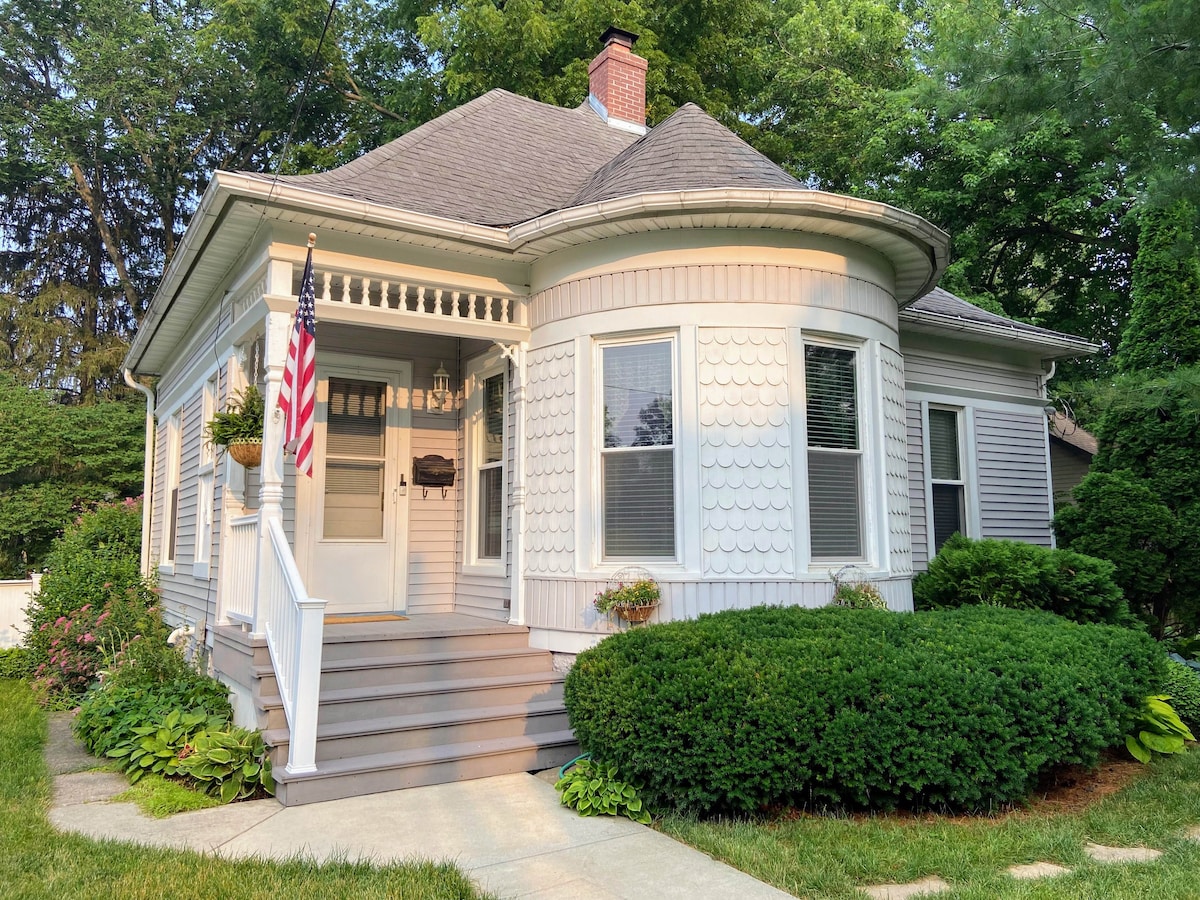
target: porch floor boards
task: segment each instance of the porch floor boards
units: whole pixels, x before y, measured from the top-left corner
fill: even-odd
[[[528,771],[561,764],[579,753],[562,701],[562,674],[554,672],[551,654],[528,647],[528,628],[478,616],[441,612],[413,614],[404,620],[332,624],[325,626],[318,731],[316,773],[292,774],[285,771],[289,736],[269,658],[258,657],[254,666],[255,697],[274,764],[278,798],[287,806],[395,789]]]

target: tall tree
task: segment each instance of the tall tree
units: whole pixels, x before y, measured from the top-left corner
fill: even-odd
[[[1124,332],[1116,361],[1119,371],[1149,374],[1165,374],[1180,366],[1200,365],[1200,249],[1196,241],[1196,209],[1181,199],[1165,208],[1147,210],[1142,216],[1139,247],[1133,268],[1131,317]]]

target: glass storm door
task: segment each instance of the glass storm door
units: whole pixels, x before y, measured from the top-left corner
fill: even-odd
[[[328,613],[385,612],[404,610],[406,602],[407,495],[401,483],[401,461],[406,459],[411,414],[407,400],[411,369],[408,364],[394,364],[403,368],[395,374],[381,374],[332,369],[319,373],[316,416],[316,448],[311,495],[312,556],[308,581],[310,595],[328,600]]]

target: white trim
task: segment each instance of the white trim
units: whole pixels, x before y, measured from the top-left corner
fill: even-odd
[[[1046,404],[1045,398],[1033,397],[1022,397],[1018,395],[981,391],[974,389],[945,385],[937,385],[921,382],[905,381],[905,394],[911,398],[928,398],[932,399],[945,398],[952,405],[973,405],[980,408],[1024,414],[1028,414],[1031,407],[1041,410]]]
[[[603,580],[627,565],[641,565],[657,575],[668,573],[699,573],[698,553],[688,553],[684,547],[685,534],[695,530],[698,537],[698,523],[685,533],[682,516],[683,510],[690,507],[683,498],[683,483],[680,448],[681,417],[682,337],[679,328],[666,330],[642,331],[593,335],[582,340],[588,344],[584,354],[576,359],[587,362],[586,395],[581,391],[579,409],[587,409],[587,416],[579,416],[580,428],[575,450],[577,462],[577,496],[587,500],[577,505],[577,549],[576,572],[578,576]],[[603,410],[603,352],[605,347],[668,342],[672,369],[672,453],[674,504],[674,555],[670,557],[625,557],[608,559],[604,557],[603,492],[601,455],[604,449]],[[694,332],[690,357],[694,382]],[[697,404],[694,385],[690,395],[692,408]],[[695,416],[684,428],[695,432]],[[697,471],[689,481],[698,486],[700,476]]]
[[[499,348],[494,348],[468,361],[463,382],[465,393],[461,426],[464,432],[463,558],[460,572],[467,574],[503,578],[506,574],[506,550],[508,546],[511,499],[507,493],[511,462],[508,456],[510,432],[509,423],[511,381],[508,364]],[[504,378],[503,401],[504,405],[501,468],[502,476],[501,553],[496,559],[478,556],[479,500],[478,477],[482,469],[480,465],[482,421],[483,386],[488,379],[498,375]]]

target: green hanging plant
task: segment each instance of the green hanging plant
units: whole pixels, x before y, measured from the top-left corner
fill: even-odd
[[[224,410],[216,413],[204,428],[208,442],[212,445],[226,447],[236,444],[262,442],[265,411],[265,401],[262,394],[255,385],[250,385],[235,394]]]

